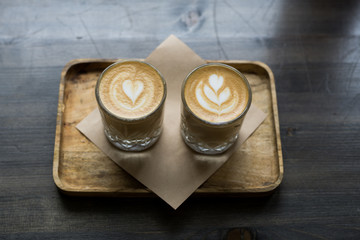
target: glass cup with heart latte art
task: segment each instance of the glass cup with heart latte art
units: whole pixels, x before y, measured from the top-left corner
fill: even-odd
[[[157,141],[162,131],[163,113],[163,108],[166,95],[166,84],[160,72],[151,65],[145,62],[134,60],[113,63],[103,71],[98,80],[96,85],[95,92],[104,127],[104,131],[107,138],[112,144],[121,149],[127,151],[139,151],[147,149]]]
[[[251,104],[252,95],[250,86],[245,76],[233,67],[223,64],[217,63],[211,64],[211,63],[200,66],[192,71],[186,78],[183,84],[182,91],[182,98],[183,104],[181,124],[181,134],[186,144],[195,151],[206,154],[218,154],[225,151],[234,144],[238,137],[240,128],[244,118]]]

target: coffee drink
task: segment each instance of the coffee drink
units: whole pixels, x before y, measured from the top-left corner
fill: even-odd
[[[185,100],[188,106],[193,113],[200,118],[211,123],[218,123],[227,122],[237,118],[245,109],[249,100],[249,95],[248,86],[245,81],[242,80],[238,73],[227,67],[210,65],[200,68],[189,76],[184,88],[184,94]]]
[[[112,66],[103,73],[99,87],[99,96],[102,103],[110,112],[119,117],[132,119],[146,116],[152,112],[158,107],[162,100],[164,95],[164,85],[162,78],[156,70],[146,63],[134,61],[132,62],[127,61]]]
[[[183,106],[181,126],[181,130],[184,141],[193,149],[198,152],[209,154],[217,154],[225,151],[237,140],[240,127],[245,115],[251,104],[251,90],[248,82],[244,75],[234,68],[224,64],[205,64],[195,69],[188,75],[183,84],[182,93]]]
[[[106,68],[100,76],[96,86],[96,95],[104,127],[105,134],[110,142],[120,149],[130,151],[140,151],[146,149],[156,142],[160,135],[162,127],[163,111],[163,107],[166,96],[166,84],[161,74],[151,65],[145,62],[133,60],[115,63]]]

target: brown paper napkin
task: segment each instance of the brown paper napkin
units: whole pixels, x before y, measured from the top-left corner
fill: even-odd
[[[240,137],[236,144],[223,154],[214,156],[198,154],[189,149],[182,140],[180,132],[181,88],[182,82],[190,71],[205,62],[186,45],[172,34],[150,54],[146,61],[152,64],[159,69],[167,82],[167,95],[164,118],[163,132],[158,142],[148,150],[139,153],[121,151],[112,146],[107,140],[103,132],[103,128],[99,111],[96,109],[78,124],[77,128],[98,147],[117,164],[165,201],[172,207],[176,209],[202,184],[220,167],[228,160],[235,150],[239,149],[240,145],[247,139],[266,118],[266,114],[256,107],[252,105],[247,114],[240,131]]]

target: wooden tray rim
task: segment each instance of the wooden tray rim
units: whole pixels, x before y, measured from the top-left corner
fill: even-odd
[[[53,177],[56,187],[62,192],[68,195],[85,196],[112,196],[116,197],[120,196],[125,197],[155,196],[151,191],[145,187],[142,189],[133,189],[130,191],[125,189],[113,188],[84,190],[80,190],[68,187],[63,184],[58,174],[60,159],[62,126],[63,120],[63,115],[65,108],[64,102],[65,86],[65,77],[70,68],[78,64],[102,62],[100,63],[110,63],[123,60],[125,59],[102,59],[93,58],[89,59],[74,59],[68,62],[64,67],[61,73],[58,102],[55,139],[53,161]],[[238,188],[224,191],[222,188],[212,190],[211,192],[205,189],[198,188],[194,193],[199,196],[215,195],[232,195],[249,196],[265,194],[266,195],[271,193],[279,186],[282,181],[284,172],[282,150],[280,134],[279,119],[277,100],[274,75],[270,67],[265,63],[258,61],[236,60],[204,60],[207,62],[215,62],[227,64],[252,64],[264,69],[268,75],[270,82],[272,102],[273,117],[275,128],[276,141],[279,167],[279,176],[274,182],[264,187],[258,188]],[[136,59],[140,61],[145,59]]]

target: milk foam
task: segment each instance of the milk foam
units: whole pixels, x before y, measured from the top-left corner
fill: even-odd
[[[237,94],[231,95],[231,91],[229,87],[225,87],[222,91],[219,91],[223,84],[224,80],[223,76],[219,76],[213,73],[208,80],[209,85],[206,83],[200,82],[196,87],[196,98],[198,102],[202,107],[211,112],[216,113],[220,116],[221,114],[231,112],[239,101]],[[229,99],[232,103],[226,107],[222,106],[224,102],[228,101]],[[209,103],[209,99],[213,104]]]
[[[245,108],[248,100],[249,95],[247,91],[247,85],[238,74],[225,67],[219,66],[208,66],[199,69],[190,75],[185,85],[184,91],[185,100],[191,110],[201,118],[211,122],[225,122],[233,119],[240,115]]]
[[[136,118],[144,116],[154,111],[161,102],[164,94],[164,85],[161,76],[150,66],[144,63],[134,61],[132,62],[126,62],[120,63],[111,67],[103,74],[99,87],[99,95],[102,102],[107,109],[114,114],[120,117],[131,118]]]
[[[133,104],[135,104],[135,102],[144,89],[144,85],[142,81],[137,81],[125,80],[122,85],[123,90],[126,95],[132,100]],[[143,104],[142,102],[141,106]],[[116,90],[115,88],[114,90]]]

